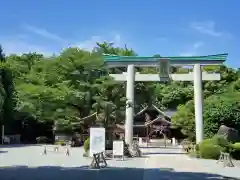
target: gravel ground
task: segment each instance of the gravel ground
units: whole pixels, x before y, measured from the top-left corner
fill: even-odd
[[[63,180],[67,179],[72,180],[78,179],[79,180],[106,180],[110,179],[119,180],[127,179],[136,180],[141,180],[182,179],[226,179],[221,176],[236,177],[240,177],[240,168],[236,167],[232,168],[223,168],[221,164],[216,164],[216,161],[200,160],[188,158],[180,149],[166,148],[143,148],[143,157],[137,158],[125,159],[124,161],[116,159],[107,161],[109,167],[101,170],[91,170],[86,167],[91,163],[91,159],[83,157],[84,148],[72,148],[70,151],[70,156],[66,156],[64,148],[60,148],[60,153],[52,152],[53,148],[49,146],[47,148],[48,152],[47,155],[43,155],[44,146],[23,146],[1,147],[0,145],[0,180],[41,180],[54,179]]]

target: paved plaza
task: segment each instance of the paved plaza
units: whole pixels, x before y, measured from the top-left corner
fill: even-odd
[[[109,180],[124,180],[122,179],[140,180],[185,179],[233,179],[228,177],[236,177],[240,178],[240,167],[235,167],[231,168],[227,167],[224,168],[222,164],[217,164],[216,161],[210,160],[202,160],[192,159],[183,153],[181,149],[169,147],[165,148],[142,148],[143,157],[137,158],[126,159],[123,161],[119,159],[111,159],[107,161],[109,167],[101,170],[91,170],[86,167],[91,163],[91,159],[83,157],[84,148],[71,148],[70,152],[70,156],[66,156],[63,148],[60,148],[59,152],[48,152],[47,155],[43,155],[44,146],[36,145],[31,146],[16,146],[6,147],[2,146],[0,150],[0,180],[25,180],[29,179],[34,180],[34,179],[43,180],[51,179],[66,180],[76,180],[74,179],[83,180]],[[49,145],[47,149],[52,151]]]

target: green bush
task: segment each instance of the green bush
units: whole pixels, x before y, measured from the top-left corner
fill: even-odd
[[[222,147],[225,148],[225,151],[229,151],[230,145],[229,141],[223,136],[217,135],[215,135],[212,139],[213,143]]]
[[[207,139],[203,140],[200,144],[198,144],[199,151],[200,150],[200,146],[204,146],[206,144],[214,144],[214,141],[211,139]]]
[[[231,155],[234,159],[239,160],[240,160],[240,143],[235,143],[230,145],[231,149]]]
[[[240,151],[240,142],[236,143],[235,143],[231,145],[231,149],[232,147],[235,151],[236,150]]]
[[[85,152],[88,152],[90,148],[90,138],[87,138],[84,142],[84,148]]]
[[[212,139],[207,139],[203,141],[199,144],[199,154],[200,158],[209,159],[218,159],[220,155],[221,151],[224,151],[224,148],[219,145]]]

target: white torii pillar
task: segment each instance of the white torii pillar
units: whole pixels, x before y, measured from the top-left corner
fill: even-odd
[[[202,74],[201,65],[199,64],[195,64],[194,67],[194,97],[195,115],[195,124],[196,138],[196,142],[197,144],[201,142],[204,138],[204,134],[203,119],[203,99],[202,82]],[[220,77],[219,78],[220,80]]]
[[[128,65],[127,70],[127,77],[126,94],[126,100],[127,98],[126,107],[126,113],[125,130],[125,142],[129,145],[131,146],[132,145],[133,133],[133,128],[134,110],[134,93],[135,75],[135,66],[133,65]]]
[[[194,71],[193,73],[183,74],[169,74],[169,78],[175,81],[193,81],[194,83],[194,91],[195,113],[196,135],[196,142],[198,143],[202,141],[204,136],[203,133],[203,104],[202,81],[205,80],[220,80],[220,74],[216,73],[210,73],[202,72],[201,69],[201,65],[199,64],[195,64],[193,69]],[[127,81],[126,94],[127,101],[126,110],[125,133],[125,139],[126,143],[130,145],[132,144],[133,134],[133,130],[134,108],[134,82],[137,81],[166,81],[166,77],[160,77],[159,74],[145,74],[135,73],[135,68],[133,64],[132,65],[128,65],[127,69],[127,73],[119,74],[110,74],[110,76],[114,78],[117,81]]]

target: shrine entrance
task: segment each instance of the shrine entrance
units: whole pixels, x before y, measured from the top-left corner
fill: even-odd
[[[122,74],[109,74],[117,81],[127,81],[126,96],[127,100],[126,105],[125,135],[125,142],[130,145],[132,144],[133,136],[133,130],[134,108],[134,81],[158,81],[162,82],[170,80],[177,81],[193,81],[194,87],[195,116],[196,132],[196,142],[198,143],[202,141],[204,136],[203,133],[203,102],[202,81],[209,81],[220,80],[220,73],[212,73],[202,72],[202,66],[209,65],[221,65],[227,58],[228,54],[222,54],[202,56],[174,57],[150,57],[128,56],[121,56],[105,54],[103,57],[106,65],[110,67],[127,67],[127,72]],[[171,74],[170,71],[171,66],[191,66],[193,69],[193,74],[192,72],[184,74]],[[145,74],[135,73],[135,67],[159,67],[159,74]]]

